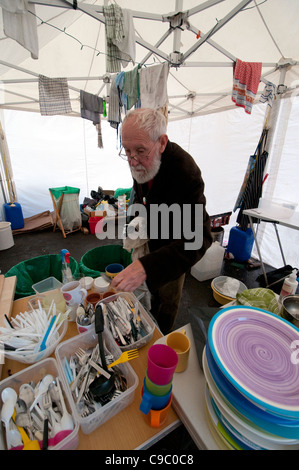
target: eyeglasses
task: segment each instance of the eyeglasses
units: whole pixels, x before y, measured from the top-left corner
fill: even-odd
[[[120,157],[125,160],[130,162],[130,161],[134,159],[135,161],[140,162],[147,160],[152,152],[157,142],[158,141],[156,141],[150,151],[147,154],[145,149],[141,149],[136,151],[135,155],[128,155],[123,147],[121,147],[119,154]]]

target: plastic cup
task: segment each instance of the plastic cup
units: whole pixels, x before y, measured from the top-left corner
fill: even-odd
[[[145,378],[142,390],[142,398],[139,409],[145,414],[148,414],[151,409],[154,410],[158,410],[162,409],[168,404],[172,390],[172,386],[169,392],[164,395],[161,396],[155,395],[149,392],[145,384]]]
[[[173,375],[177,365],[178,361],[178,355],[173,349],[168,346],[164,344],[155,344],[150,347],[148,351],[148,365],[147,374],[149,379],[154,383],[158,385],[165,385],[172,381]]]
[[[178,363],[175,370],[176,373],[185,371],[188,365],[189,354],[190,348],[190,341],[186,334],[185,330],[169,333],[166,339],[166,344],[170,347],[177,353],[178,357]]]
[[[161,396],[165,395],[166,394],[171,390],[172,386],[172,380],[169,384],[163,385],[158,385],[151,381],[148,377],[147,373],[146,372],[145,380],[145,384],[148,391],[154,395]]]
[[[98,302],[102,299],[102,295],[101,294],[97,292],[93,292],[93,293],[88,294],[86,298],[86,304],[90,303],[94,308]]]
[[[149,424],[153,427],[157,428],[161,426],[166,422],[171,404],[172,400],[172,392],[168,403],[163,409],[157,410],[151,409],[147,415],[145,417]]]

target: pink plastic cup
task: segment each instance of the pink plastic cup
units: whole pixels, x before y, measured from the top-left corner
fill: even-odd
[[[147,374],[149,379],[154,383],[158,385],[164,385],[169,384],[172,380],[174,372],[176,368],[178,362],[178,358],[177,353],[173,349],[168,346],[164,344],[155,344],[150,347],[148,351],[148,365]]]

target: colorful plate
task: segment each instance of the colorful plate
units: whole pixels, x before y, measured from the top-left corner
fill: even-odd
[[[227,426],[231,425],[238,433],[252,443],[252,446],[256,445],[268,450],[299,450],[299,440],[297,439],[283,438],[268,432],[255,424],[240,413],[236,409],[232,408],[228,400],[221,394],[214,381],[209,370],[206,355],[204,350],[203,357],[203,368],[205,377],[209,390],[209,392],[218,409],[221,414],[222,420]]]
[[[213,317],[209,326],[208,341],[213,357],[222,373],[232,384],[235,388],[256,405],[272,413],[290,418],[299,418],[299,362],[294,355],[296,350],[297,340],[299,346],[299,330],[289,322],[269,312],[251,307],[239,306],[224,309]]]
[[[209,342],[206,345],[206,354],[208,367],[214,382],[220,392],[230,404],[231,407],[256,425],[270,433],[280,437],[295,439],[299,439],[299,419],[290,419],[270,413],[259,407],[249,400],[232,385],[229,380],[227,380],[218,367],[209,348]]]

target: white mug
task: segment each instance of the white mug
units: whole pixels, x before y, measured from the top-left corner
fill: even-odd
[[[65,300],[67,304],[67,305],[71,307],[79,304],[83,302],[87,295],[87,291],[81,285],[79,281],[71,281],[61,287],[61,291]]]

